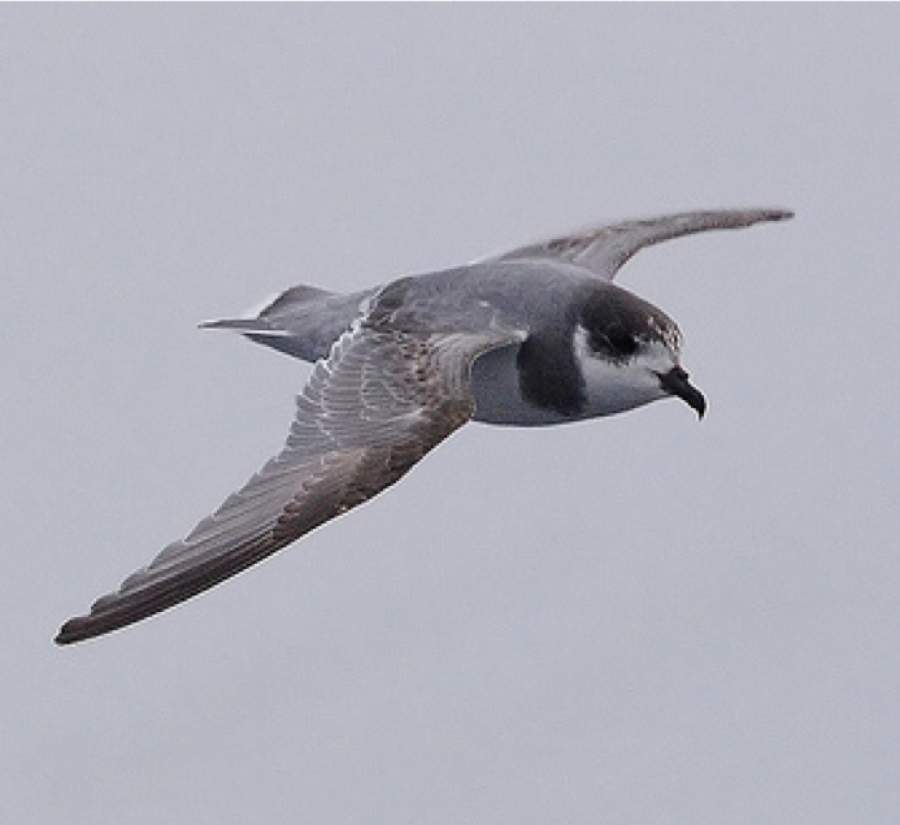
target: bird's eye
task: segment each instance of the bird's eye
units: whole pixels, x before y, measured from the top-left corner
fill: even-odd
[[[638,348],[638,343],[632,334],[620,328],[614,328],[607,331],[606,338],[610,347],[614,353],[624,356],[629,356],[635,353]]]
[[[640,346],[639,341],[625,329],[615,325],[599,330],[595,329],[590,336],[590,346],[594,352],[614,361],[622,361],[629,360],[636,353]]]

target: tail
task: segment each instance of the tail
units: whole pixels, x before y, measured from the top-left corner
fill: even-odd
[[[226,329],[236,331],[254,342],[269,346],[293,357],[312,362],[327,356],[333,343],[352,323],[359,313],[361,304],[373,294],[374,290],[346,295],[341,295],[307,285],[299,285],[288,289],[269,301],[253,316],[236,319],[222,319],[199,324],[203,329]]]

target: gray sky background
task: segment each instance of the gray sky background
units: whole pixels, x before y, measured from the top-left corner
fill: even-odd
[[[896,6],[782,6],[60,7],[0,6],[0,293],[3,553],[0,712],[0,821],[11,823],[331,823],[696,825],[896,823],[900,814],[900,647],[898,632],[898,238],[900,234],[900,13]],[[345,291],[448,265],[594,221],[716,206],[786,206],[798,212],[793,223],[682,240],[640,253],[621,282],[675,316],[687,335],[685,363],[711,402],[702,425],[683,404],[664,403],[609,420],[538,431],[466,427],[388,494],[221,588],[138,627],[68,650],[51,644],[55,629],[204,516],[281,446],[307,368],[238,338],[194,329],[200,320],[237,313],[280,288],[303,281]]]

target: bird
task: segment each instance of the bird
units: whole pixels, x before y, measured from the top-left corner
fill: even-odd
[[[660,309],[613,282],[621,267],[642,248],[698,232],[739,228],[792,218],[792,211],[772,208],[693,211],[597,226],[486,257],[456,268],[396,278],[381,286],[343,295],[303,284],[287,289],[252,317],[207,322],[200,327],[230,330],[315,366],[296,400],[296,410],[284,448],[181,540],[166,546],[149,564],[126,578],[117,590],[96,600],[87,614],[66,620],[54,640],[62,646],[106,634],[166,610],[241,572],[393,485],[430,451],[470,420],[509,426],[547,426],[621,413],[664,398],[679,398],[703,418],[707,401],[681,364],[682,335],[677,324]]]

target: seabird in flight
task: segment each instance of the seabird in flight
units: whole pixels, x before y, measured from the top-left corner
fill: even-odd
[[[169,545],[148,565],[128,577],[116,591],[97,600],[88,614],[68,620],[55,640],[67,644],[108,633],[180,603],[260,561],[337,516],[374,497],[402,477],[433,448],[469,420],[524,426],[552,425],[622,412],[666,397],[679,397],[702,417],[707,403],[680,363],[681,334],[676,323],[657,307],[612,283],[617,271],[642,247],[702,231],[737,228],[793,216],[783,209],[692,212],[603,226],[523,247],[449,270],[401,278],[376,288],[343,296],[305,285],[288,289],[253,318],[211,322],[202,326],[235,330],[249,338],[316,365],[298,400],[285,448],[182,540]]]

